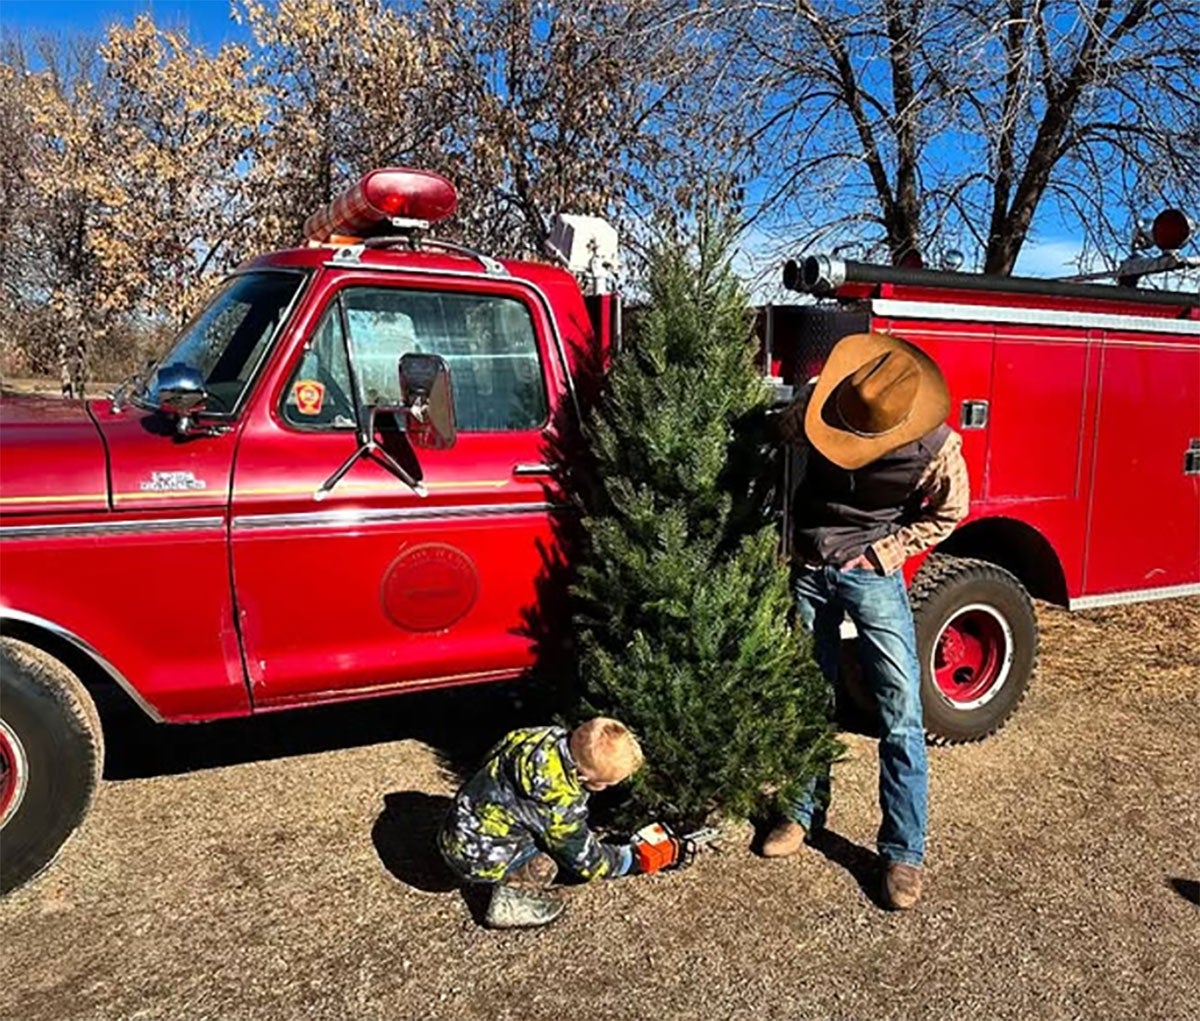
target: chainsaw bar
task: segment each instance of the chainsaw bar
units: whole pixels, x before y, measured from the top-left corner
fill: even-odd
[[[675,868],[685,868],[693,864],[700,847],[705,846],[718,839],[721,835],[720,831],[714,827],[705,827],[680,837],[680,853]]]

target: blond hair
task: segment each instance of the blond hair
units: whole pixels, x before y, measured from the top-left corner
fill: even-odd
[[[644,759],[642,750],[632,731],[622,723],[614,719],[603,717],[597,717],[580,725],[572,732],[570,740],[571,751],[578,765],[587,773],[614,783],[631,775],[642,767]]]

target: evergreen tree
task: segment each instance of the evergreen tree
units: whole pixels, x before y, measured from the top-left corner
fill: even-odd
[[[647,765],[634,783],[632,811],[691,827],[715,812],[745,817],[761,807],[768,790],[786,798],[838,750],[828,720],[829,691],[810,655],[808,639],[791,627],[788,570],[778,555],[778,531],[767,512],[769,452],[745,423],[762,418],[768,393],[753,364],[752,321],[745,293],[730,266],[731,233],[726,227],[702,227],[694,252],[679,243],[662,244],[650,259],[646,282],[650,307],[638,317],[631,344],[616,360],[587,428],[593,472],[583,522],[587,548],[575,590],[583,699],[579,711],[616,716],[634,728],[646,749]]]

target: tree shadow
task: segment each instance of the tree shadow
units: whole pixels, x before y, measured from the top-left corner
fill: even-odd
[[[1183,879],[1178,877],[1167,877],[1166,884],[1181,897],[1196,906],[1200,906],[1200,881]]]

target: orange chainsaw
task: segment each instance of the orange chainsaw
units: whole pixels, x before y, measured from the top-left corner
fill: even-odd
[[[638,870],[642,873],[652,873],[664,870],[682,868],[692,864],[700,847],[711,843],[720,837],[720,831],[713,827],[707,827],[682,836],[675,834],[666,824],[652,823],[638,830],[631,841]]]

